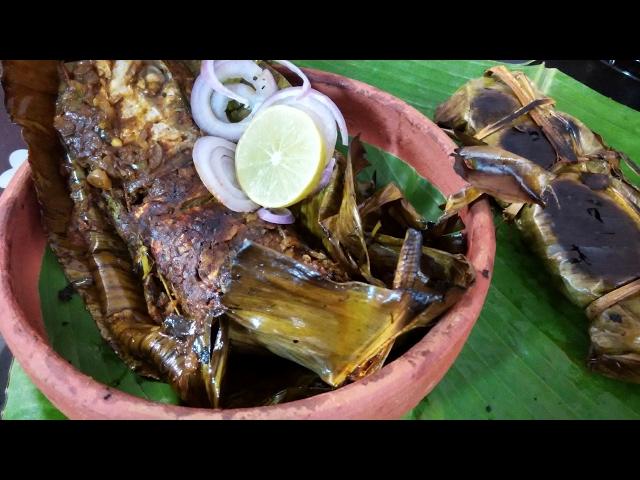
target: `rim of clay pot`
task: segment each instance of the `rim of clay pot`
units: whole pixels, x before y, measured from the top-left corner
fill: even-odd
[[[305,399],[272,406],[222,410],[196,408],[163,404],[143,399],[106,386],[79,371],[53,350],[47,342],[42,320],[37,285],[24,285],[24,278],[10,278],[10,270],[17,239],[31,244],[32,251],[40,252],[20,267],[27,277],[37,279],[46,242],[40,222],[39,211],[30,176],[29,165],[24,164],[0,198],[0,330],[10,349],[26,373],[51,402],[70,418],[115,419],[317,419],[398,418],[416,405],[439,382],[458,355],[482,309],[489,287],[495,252],[495,236],[492,216],[487,201],[479,201],[461,215],[467,226],[469,250],[467,256],[476,269],[476,282],[421,340],[406,353],[371,376],[333,391]],[[450,155],[455,146],[445,133],[414,108],[393,96],[364,83],[329,73],[305,69],[315,88],[329,95],[342,108],[340,95],[355,96],[373,109],[382,108],[423,133],[426,141],[436,142],[452,173],[438,182],[428,179],[446,195],[458,190],[465,184],[453,171]],[[363,132],[361,140],[382,148],[402,159],[403,141],[402,132]],[[34,290],[37,305],[20,304],[15,291]],[[431,165],[428,161],[414,166],[419,173],[428,178]],[[342,111],[349,121],[348,107]],[[379,145],[382,140],[393,145]],[[27,318],[35,319],[35,327]]]

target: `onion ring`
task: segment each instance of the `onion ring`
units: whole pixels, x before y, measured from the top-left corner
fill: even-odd
[[[343,145],[348,146],[348,132],[345,119],[335,103],[329,97],[314,89],[311,89],[304,97],[305,102],[309,102],[305,99],[311,98],[321,104],[328,109],[338,127]],[[295,97],[302,92],[302,87],[291,87],[279,91],[268,98],[261,106],[260,110],[280,102],[291,97]],[[289,106],[297,106],[292,101]]]
[[[202,63],[202,72],[195,81],[191,96],[191,107],[194,120],[198,126],[209,135],[221,137],[231,141],[237,141],[245,131],[251,120],[265,100],[276,92],[278,88],[271,72],[267,69],[262,69],[256,64],[249,60],[207,60]],[[250,114],[240,122],[230,122],[226,113],[228,99],[232,99],[240,102],[251,110]],[[221,82],[233,78],[241,78],[252,85],[253,89],[245,84],[239,83],[226,86]]]
[[[311,87],[310,82],[308,78],[301,69],[291,62],[286,60],[274,60],[274,62],[278,63],[287,68],[301,78],[303,82],[301,93],[298,97],[300,99],[304,97],[310,91]]]
[[[267,222],[277,224],[292,224],[295,222],[295,218],[291,212],[291,211],[286,208],[270,209],[266,208],[262,208],[257,211],[258,217]]]
[[[201,180],[214,197],[229,209],[236,212],[252,212],[260,207],[249,199],[239,185],[236,177],[234,160],[236,145],[222,138],[208,136],[199,138],[194,145],[193,152],[193,159],[196,170]]]

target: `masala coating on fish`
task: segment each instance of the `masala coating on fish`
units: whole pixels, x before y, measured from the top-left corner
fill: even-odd
[[[225,310],[221,298],[233,255],[248,240],[291,257],[330,279],[338,281],[348,280],[346,273],[323,253],[307,246],[292,226],[272,225],[254,215],[230,211],[210,194],[199,178],[191,159],[193,144],[202,134],[192,121],[184,93],[194,80],[180,62],[144,61],[81,61],[62,65],[60,69],[61,81],[54,124],[66,148],[72,169],[66,173],[75,207],[70,227],[72,236],[83,239],[89,249],[91,237],[99,227],[87,215],[87,208],[101,212],[126,245],[131,262],[139,274],[149,320],[100,325],[101,333],[127,363],[141,373],[159,378],[165,375],[190,404],[202,404],[200,369],[206,386],[213,380],[214,372],[209,371],[216,320]],[[121,342],[139,345],[137,358],[151,358],[157,367],[145,366],[131,356]],[[79,201],[74,182],[82,176],[83,201]],[[246,342],[247,338],[238,332],[239,341]],[[132,328],[138,336],[134,342],[131,336]]]
[[[141,248],[148,248],[157,270],[176,292],[180,306],[200,324],[210,311],[220,308],[219,294],[229,256],[247,239],[286,254],[335,280],[346,280],[346,275],[325,255],[306,246],[292,227],[267,224],[254,215],[232,212],[212,197],[199,179],[191,160],[191,148],[201,133],[193,122],[176,78],[163,61],[83,61],[65,65],[55,124],[69,152],[86,169],[89,182],[101,191],[102,205],[135,258]],[[190,80],[181,76],[182,84]]]

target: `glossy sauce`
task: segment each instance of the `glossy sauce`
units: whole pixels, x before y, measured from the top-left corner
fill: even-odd
[[[559,179],[552,184],[558,202],[548,192],[545,198],[547,205],[543,215],[551,218],[551,225],[560,245],[570,253],[571,262],[587,274],[595,278],[602,278],[607,285],[614,288],[624,284],[640,276],[640,226],[602,190],[594,190],[587,185],[566,179]],[[587,182],[602,188],[602,178],[589,176]]]

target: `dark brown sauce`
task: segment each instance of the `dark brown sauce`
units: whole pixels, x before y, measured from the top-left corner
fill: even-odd
[[[551,225],[560,245],[570,253],[571,262],[588,275],[603,279],[609,287],[614,288],[622,285],[640,276],[640,228],[628,215],[605,194],[595,191],[583,184],[570,180],[564,179],[553,182],[553,189],[558,200],[557,202],[549,192],[544,196],[547,206],[543,214],[552,218]]]
[[[609,175],[596,173],[585,172],[580,175],[580,181],[585,185],[593,190],[602,190],[607,188],[610,184],[610,179]]]
[[[473,117],[473,122],[476,128],[480,129],[486,126],[494,123],[517,110],[521,106],[514,97],[500,91],[493,89],[482,89],[475,97],[471,103],[471,110]]]
[[[504,149],[528,159],[543,168],[548,169],[552,167],[556,160],[556,153],[553,147],[541,130],[541,129],[533,125],[527,125],[526,127],[510,128],[501,135],[500,146]]]

